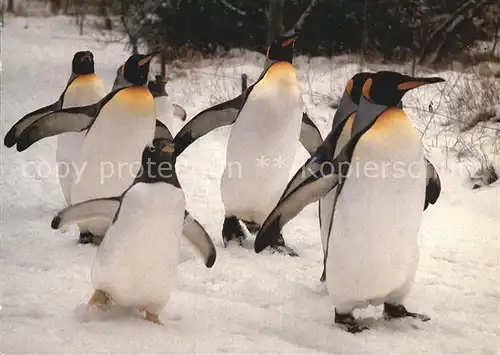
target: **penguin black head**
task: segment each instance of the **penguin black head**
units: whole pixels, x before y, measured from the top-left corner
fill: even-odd
[[[292,63],[294,50],[294,45],[298,35],[294,33],[290,35],[282,35],[277,37],[271,44],[268,48],[266,56],[269,60],[280,61],[284,61]]]
[[[141,163],[141,168],[135,181],[150,183],[163,181],[179,187],[180,186],[175,171],[175,164],[176,158],[174,145],[171,139],[162,137],[153,139],[152,144],[146,146],[143,151]]]
[[[413,77],[395,72],[391,71],[379,71],[366,80],[362,89],[362,95],[367,99],[376,104],[394,107],[398,106],[404,95],[409,91],[413,89],[424,85],[442,82],[446,81],[439,77]]]
[[[72,72],[75,74],[92,74],[95,72],[94,67],[94,57],[92,52],[88,51],[80,51],[75,53],[72,62]]]
[[[361,72],[354,75],[348,82],[346,86],[345,91],[356,105],[358,105],[361,97],[362,91],[363,86],[367,79],[368,79],[374,74],[370,72]]]
[[[156,75],[154,81],[149,81],[148,83],[148,87],[153,97],[168,96],[166,92],[165,87],[166,83],[170,80],[170,77],[165,77],[162,75]]]
[[[160,50],[156,50],[146,55],[134,54],[128,58],[123,67],[123,76],[126,81],[135,85],[145,85],[148,80],[149,71],[150,67],[150,62],[154,56],[158,54]]]

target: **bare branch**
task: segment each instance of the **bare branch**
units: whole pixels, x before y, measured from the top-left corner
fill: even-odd
[[[434,44],[435,45],[439,40],[439,36],[443,34],[443,38],[441,41],[441,45],[438,43],[436,52],[439,51],[447,37],[456,27],[459,23],[468,18],[464,14],[467,10],[472,9],[478,9],[486,4],[491,0],[468,0],[461,6],[446,20],[439,26],[435,30],[429,37],[429,38],[422,48],[420,55],[419,63],[422,64],[426,62],[428,56],[430,51],[431,51],[430,47]]]
[[[285,35],[291,35],[295,33],[295,32],[299,32],[302,28],[304,23],[307,18],[311,14],[312,10],[316,5],[318,2],[318,0],[311,0],[310,4],[309,5],[306,9],[301,15],[295,25],[288,31],[287,31]]]
[[[242,10],[239,9],[233,5],[229,3],[225,0],[220,0],[221,2],[222,3],[230,9],[239,14],[240,15],[245,16],[246,14],[246,12]]]

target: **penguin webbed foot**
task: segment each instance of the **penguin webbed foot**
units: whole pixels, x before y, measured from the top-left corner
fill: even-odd
[[[350,333],[359,333],[370,328],[366,326],[359,324],[355,319],[352,313],[347,313],[343,314],[335,312],[335,323],[339,325],[342,329]]]
[[[399,305],[395,305],[387,303],[384,303],[384,318],[387,320],[409,317],[421,320],[423,322],[430,321],[430,317],[424,314],[410,312],[406,309],[404,305],[400,304]]]
[[[95,307],[102,310],[106,310],[110,307],[111,301],[111,300],[108,294],[101,290],[95,290],[91,298],[88,302],[88,306],[91,307]]]
[[[153,323],[157,324],[161,326],[165,326],[164,325],[160,320],[158,315],[150,312],[146,310],[145,313],[145,320],[150,322]]]
[[[299,257],[298,253],[293,250],[293,249],[286,245],[285,244],[284,240],[281,233],[280,233],[273,244],[269,245],[268,249],[271,254],[279,253],[283,255],[287,255],[293,257]]]
[[[103,236],[97,236],[89,232],[84,232],[79,234],[79,243],[82,244],[89,244],[91,243],[96,245],[100,245],[103,239]]]
[[[223,241],[223,245],[227,248],[230,242],[237,242],[241,246],[243,246],[243,241],[246,237],[245,236],[242,228],[238,220],[234,215],[230,217],[226,217],[224,221],[222,233]]]
[[[291,248],[285,245],[281,246],[282,245],[272,245],[268,247],[270,253],[273,254],[278,253],[283,255],[287,255],[293,257],[298,257],[299,255]]]

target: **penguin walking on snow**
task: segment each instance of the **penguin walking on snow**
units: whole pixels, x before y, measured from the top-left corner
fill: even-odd
[[[100,101],[93,105],[63,109],[44,116],[25,129],[18,140],[17,149],[21,152],[40,139],[67,132],[79,132],[87,130],[77,165],[81,171],[73,184],[71,192],[71,203],[74,204],[92,199],[119,195],[128,188],[139,171],[143,147],[154,139],[156,127],[156,114],[152,95],[146,85],[149,72],[150,61],[159,51],[155,51],[147,55],[133,54],[125,63],[123,69],[123,77],[129,84],[111,92]],[[80,243],[98,242],[104,235],[107,225],[98,220],[92,220],[79,223]]]
[[[361,97],[362,86],[374,74],[369,72],[362,72],[354,75],[348,82],[338,108],[333,119],[331,131],[323,143],[319,152],[316,152],[316,156],[321,155],[321,161],[333,161],[333,158],[337,156],[350,138],[354,119]],[[318,204],[319,210],[320,231],[324,255],[325,255],[327,246],[327,239],[330,232],[333,209],[335,202],[336,186],[328,194],[320,199]],[[440,192],[440,181],[439,176],[431,163],[425,157],[427,173],[426,196],[424,210],[427,208],[429,203],[434,204],[438,199]],[[320,281],[324,282],[326,277],[324,264],[322,275]],[[397,106],[402,109],[402,101]]]
[[[110,225],[98,249],[95,261],[92,266],[91,279],[94,291],[88,305],[106,309],[112,300],[123,307],[134,308],[144,312],[146,320],[161,324],[158,314],[167,304],[175,284],[179,260],[180,239],[183,234],[203,257],[206,267],[211,268],[216,261],[216,250],[212,241],[204,229],[185,209],[185,197],[176,175],[174,147],[170,139],[156,139],[143,150],[141,169],[132,185],[119,197],[102,198],[83,202],[70,206],[58,213],[52,221],[52,228],[57,229],[64,225],[85,220],[99,219]]]
[[[221,194],[225,209],[225,218],[222,230],[224,246],[235,240],[240,246],[245,237],[240,221],[244,223],[251,233],[256,232],[278,200],[286,184],[297,150],[296,142],[300,141],[311,154],[323,141],[318,129],[304,112],[304,106],[297,81],[295,68],[292,64],[294,44],[297,35],[277,37],[268,49],[267,56],[272,62],[263,72],[257,82],[253,84],[241,95],[236,98],[203,111],[186,124],[174,138],[177,154],[181,154],[192,142],[216,128],[234,123],[229,138],[226,157],[226,166],[221,181]],[[296,252],[286,245],[281,234],[277,232],[270,246],[271,251],[296,256]]]
[[[418,264],[418,234],[425,204],[427,174],[420,134],[412,125],[410,120],[398,105],[405,93],[419,86],[445,81],[440,78],[415,78],[394,72],[382,71],[375,74],[365,81],[351,132],[351,138],[333,161],[324,160],[322,154],[315,155],[302,167],[289,184],[277,205],[265,221],[256,239],[256,252],[263,250],[280,230],[307,205],[326,195],[333,187],[337,186],[325,257],[327,288],[335,308],[335,321],[350,332],[360,332],[367,328],[356,321],[352,313],[355,308],[384,304],[384,314],[387,319],[407,317],[413,317],[426,321],[430,318],[424,315],[407,311],[403,303],[411,288]]]
[[[13,125],[4,138],[4,146],[11,147],[16,144],[21,134],[27,127],[35,122],[41,117],[49,113],[70,107],[84,106],[96,103],[104,97],[105,93],[105,89],[102,81],[95,73],[93,52],[88,51],[79,51],[74,54],[72,62],[72,72],[64,90],[57,101],[52,104],[36,110],[26,115]],[[69,205],[71,188],[75,178],[75,164],[85,136],[85,132],[69,132],[57,137],[57,142],[56,159],[58,166],[59,181],[65,198]]]
[[[148,87],[154,99],[157,119],[164,123],[174,134],[178,131],[177,126],[176,118],[183,122],[186,120],[187,114],[185,110],[180,106],[172,102],[166,91],[165,86],[171,78],[166,78],[162,75],[156,75],[154,81],[148,81]]]

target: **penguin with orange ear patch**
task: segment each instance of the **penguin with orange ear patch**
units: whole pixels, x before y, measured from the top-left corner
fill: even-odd
[[[50,105],[41,108],[29,113],[16,122],[8,132],[4,139],[4,146],[11,147],[16,144],[22,132],[30,125],[46,114],[66,108],[94,104],[104,97],[105,93],[105,89],[102,80],[95,74],[93,53],[89,51],[79,51],[74,54],[72,62],[72,72],[64,90],[57,101]],[[68,204],[70,203],[70,192],[75,176],[74,164],[78,156],[85,134],[85,132],[68,132],[67,134],[58,136],[57,141],[56,159],[59,169],[59,180],[63,193]]]
[[[314,155],[322,155],[322,161],[333,161],[333,158],[339,154],[341,150],[351,137],[352,127],[362,94],[362,90],[364,83],[375,73],[365,72],[361,72],[354,75],[348,82],[332,123],[332,129],[321,146],[320,151]],[[332,216],[335,199],[336,188],[333,188],[328,194],[319,200],[319,217],[320,231],[323,248],[325,254],[327,246],[327,240],[331,227],[330,223]],[[435,203],[440,193],[440,181],[439,176],[431,163],[425,157],[427,174],[427,178],[424,210],[431,204]],[[320,281],[325,282],[325,265]],[[401,100],[396,107],[403,108]]]
[[[197,139],[218,127],[234,124],[231,131],[227,147],[226,164],[221,183],[221,194],[225,210],[225,216],[222,232],[225,247],[230,243],[242,246],[245,235],[241,223],[243,222],[251,234],[257,231],[278,200],[285,188],[296,153],[299,140],[311,154],[323,142],[319,131],[304,112],[304,106],[296,75],[296,71],[292,63],[296,34],[277,37],[267,50],[267,56],[272,62],[263,72],[258,81],[249,87],[241,96],[203,111],[186,124],[176,136],[174,141],[179,154]],[[296,252],[286,245],[280,233],[274,236],[270,246],[271,251],[296,256]]]
[[[425,199],[427,174],[420,133],[412,126],[410,120],[398,105],[405,93],[415,88],[428,84],[443,82],[443,78],[416,78],[389,71],[380,71],[364,82],[358,110],[354,119],[350,139],[333,161],[323,160],[321,154],[316,155],[298,171],[288,186],[277,205],[266,219],[256,238],[255,249],[258,254],[272,242],[275,235],[306,206],[325,196],[332,188],[337,187],[327,243],[325,259],[327,288],[335,308],[335,322],[350,333],[366,330],[366,326],[357,322],[352,313],[354,309],[384,304],[384,314],[387,319],[410,317],[428,321],[430,317],[408,311],[403,303],[411,288],[418,264],[418,234],[422,218]]]
[[[143,149],[155,136],[157,125],[153,98],[147,86],[150,62],[159,50],[145,55],[135,54],[129,57],[123,67],[124,78],[129,84],[111,92],[96,104],[82,107],[74,107],[53,112],[42,117],[25,129],[18,139],[17,150],[22,151],[41,139],[68,132],[80,132],[88,129],[76,165],[82,170],[71,189],[71,204],[93,199],[120,195],[130,186],[139,170]],[[99,242],[104,235],[108,225],[98,219],[79,223],[80,243]]]

